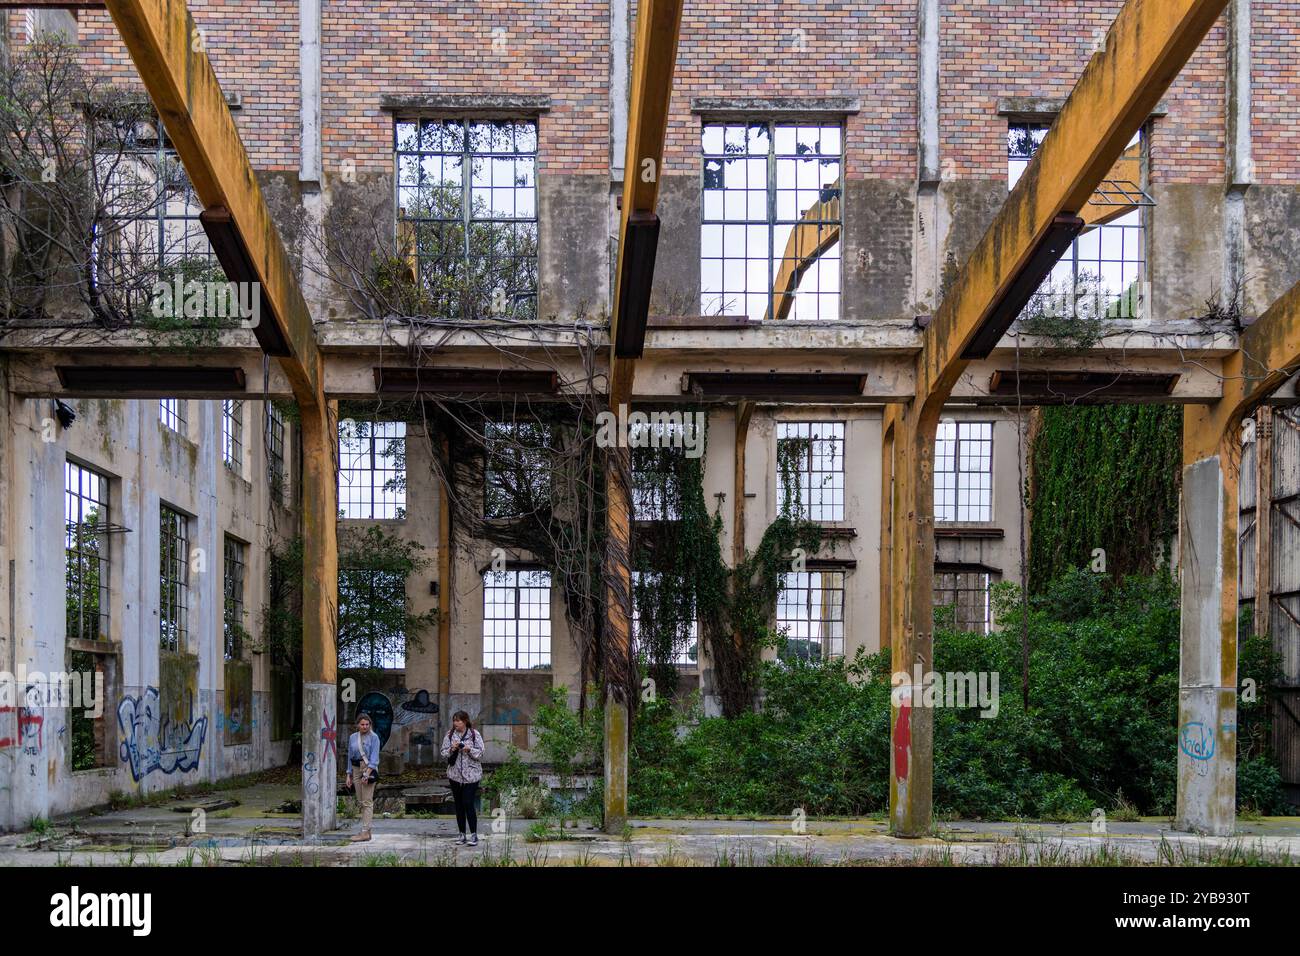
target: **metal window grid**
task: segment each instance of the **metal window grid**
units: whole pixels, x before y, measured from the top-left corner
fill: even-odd
[[[654,587],[668,586],[678,588],[684,587],[685,583],[679,577],[673,578],[665,585],[662,573],[635,571],[631,574],[633,579],[632,602],[632,640],[633,654],[637,654],[640,613],[637,598],[637,585],[642,584]],[[698,664],[699,639],[698,634],[698,620],[693,616],[689,622],[686,643],[676,648],[671,663],[683,666],[694,666]]]
[[[477,308],[486,308],[496,317],[531,320],[537,316],[537,122],[532,120],[477,121],[454,119],[396,120],[395,127],[399,237],[405,232],[412,244],[418,280],[433,296],[434,311],[445,316],[462,316],[465,305],[459,298],[466,289],[482,297]]]
[[[785,632],[786,655],[811,660],[824,660],[844,655],[844,607],[845,575],[843,571],[814,570],[802,572],[789,572],[784,575],[777,603],[777,627]]]
[[[108,640],[110,636],[110,530],[109,477],[72,461],[65,464],[65,541],[66,563],[66,637],[79,640]]]
[[[702,127],[701,312],[771,318],[782,311],[774,287],[784,265],[792,283],[790,317],[802,320],[834,320],[841,315],[841,184],[844,140],[842,124],[758,121],[747,123],[709,122]],[[791,237],[797,227],[802,231],[791,248]]]
[[[159,418],[161,423],[171,430],[179,434],[184,434],[187,426],[187,401],[182,399],[161,399],[159,407]]]
[[[189,563],[188,517],[165,505],[160,505],[160,644],[163,649],[178,652],[188,650],[188,610],[187,595]]]
[[[405,517],[405,446],[406,424],[402,422],[344,420],[339,423],[339,514],[344,519],[388,519]]]
[[[243,422],[244,402],[240,400],[224,400],[222,404],[222,445],[223,461],[226,466],[237,473],[242,470],[243,450]]]
[[[285,421],[283,415],[273,403],[267,401],[265,426],[266,438],[268,480],[273,488],[281,487],[285,477],[284,445],[285,441]]]
[[[1105,180],[1094,194],[1094,203],[1101,205],[1134,204],[1139,207],[1104,225],[1088,230],[1077,238],[1053,268],[1039,293],[1088,290],[1088,277],[1095,277],[1101,306],[1110,314],[1123,318],[1137,318],[1143,305],[1138,300],[1146,273],[1144,209],[1154,204],[1139,183]],[[1008,126],[1007,144],[1009,184],[1014,186],[1042,142],[1049,128],[1047,124],[1013,123]],[[1137,140],[1145,145],[1145,138],[1140,131]]]
[[[199,219],[203,207],[198,200],[185,169],[160,120],[156,117],[118,130],[114,134],[124,137],[120,150],[115,146],[112,158],[116,163],[115,168],[105,170],[109,189],[106,196],[107,216],[97,226],[97,248],[120,268],[131,268],[120,261],[124,257],[146,256],[154,269],[189,261],[201,262],[205,265],[216,265],[215,254]],[[120,203],[128,199],[133,206],[140,200],[142,188],[152,189],[148,209],[123,213]],[[118,211],[114,213],[115,197]]]
[[[934,478],[935,488],[935,520],[941,522],[987,522],[992,520],[992,449],[993,425],[989,422],[962,422],[948,420],[939,422],[936,439]]]
[[[541,570],[486,571],[483,578],[484,594],[483,665],[485,669],[543,669],[551,666],[551,577],[549,572]]]
[[[936,572],[934,576],[934,604],[936,608],[952,608],[953,624],[962,630],[988,634],[991,624],[990,594],[989,590],[990,576],[987,572],[976,570],[966,571]]]
[[[226,534],[224,541],[224,573],[223,578],[224,606],[223,611],[224,651],[226,660],[242,660],[243,651],[241,634],[244,620],[244,595],[246,560],[246,545]]]
[[[783,444],[799,444],[794,477],[798,483],[802,517],[813,522],[838,522],[844,520],[845,478],[845,427],[843,422],[780,422],[777,427],[778,461],[785,460],[780,450]],[[782,512],[787,508],[787,493],[785,484],[778,473],[778,506]]]

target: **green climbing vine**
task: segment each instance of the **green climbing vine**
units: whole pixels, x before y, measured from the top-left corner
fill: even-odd
[[[819,526],[802,518],[798,474],[800,462],[811,452],[811,442],[804,440],[778,443],[778,474],[783,488],[781,512],[764,533],[757,548],[732,569],[724,561],[721,544],[723,525],[720,509],[708,510],[703,485],[704,457],[691,458],[672,448],[634,449],[634,470],[638,476],[639,499],[659,515],[678,518],[638,526],[633,561],[639,577],[633,589],[638,615],[637,639],[643,665],[661,690],[668,692],[677,684],[675,660],[683,647],[698,654],[698,642],[706,643],[712,663],[714,688],[726,717],[751,710],[757,695],[762,649],[778,645],[782,636],[769,625],[785,573],[789,571],[796,547],[815,556],[823,538]],[[691,621],[698,621],[698,641],[690,647]]]
[[[1069,406],[1044,408],[1030,447],[1030,587],[1038,594],[1068,570],[1090,566],[1096,549],[1104,549],[1106,574],[1117,580],[1128,574],[1148,574],[1154,570],[1176,532],[1181,456],[1181,410],[1175,406]]]

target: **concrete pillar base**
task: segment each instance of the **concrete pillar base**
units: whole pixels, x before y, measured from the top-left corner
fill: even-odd
[[[338,747],[347,747],[347,740],[339,738],[337,726],[337,688],[335,684],[305,682],[303,686],[303,729],[302,806],[303,834],[306,839],[319,838],[323,833],[337,828],[337,775]]]
[[[1235,830],[1236,694],[1235,688],[1182,687],[1179,694],[1178,756],[1178,790],[1175,829],[1216,836],[1231,836]]]

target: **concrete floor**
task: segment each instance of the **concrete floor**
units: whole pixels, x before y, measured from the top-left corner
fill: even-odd
[[[635,819],[623,836],[608,836],[584,823],[565,830],[565,840],[530,841],[534,820],[482,817],[479,848],[457,847],[454,817],[396,814],[375,817],[373,841],[356,845],[347,841],[359,828],[355,819],[342,819],[340,829],[315,842],[305,842],[299,834],[300,816],[282,808],[299,797],[296,786],[263,784],[57,821],[47,831],[0,835],[0,866],[115,865],[698,865],[935,865],[1194,864],[1235,865],[1270,863],[1300,865],[1300,817],[1242,822],[1233,838],[1206,838],[1173,831],[1167,818],[1108,824],[1106,833],[1094,833],[1090,823],[949,822],[937,824],[933,838],[906,841],[890,838],[881,819],[808,819],[804,833],[796,833],[789,819]]]

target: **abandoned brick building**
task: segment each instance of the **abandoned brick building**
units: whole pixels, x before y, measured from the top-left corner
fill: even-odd
[[[5,384],[0,420],[0,669],[46,675],[90,667],[105,676],[103,715],[86,723],[62,698],[0,706],[0,829],[106,802],[114,792],[153,791],[275,766],[344,738],[361,697],[392,710],[388,751],[425,766],[451,712],[466,708],[489,741],[489,762],[529,748],[531,716],[553,686],[577,691],[582,667],[558,583],[534,555],[484,539],[452,542],[435,443],[404,410],[422,383],[410,356],[456,353],[502,370],[494,386],[520,404],[536,399],[538,369],[571,385],[584,375],[582,344],[614,306],[620,213],[625,167],[634,5],[624,0],[458,6],[424,0],[264,0],[254,3],[190,0],[194,21],[280,231],[297,255],[332,394],[345,402],[337,488],[340,525],[419,544],[426,561],[404,581],[340,571],[340,600],[405,594],[412,617],[437,612],[416,648],[389,632],[338,663],[379,671],[319,734],[303,727],[300,676],[265,645],[266,618],[285,594],[271,557],[293,543],[302,520],[302,448],[283,371],[240,352],[247,398],[68,396],[63,367],[45,351],[95,347],[58,328],[6,330],[0,354]],[[822,547],[784,577],[773,621],[805,655],[847,655],[881,648],[890,573],[882,566],[885,404],[911,394],[905,361],[1121,9],[1122,0],[888,0],[706,3],[685,4],[659,184],[659,240],[646,343],[635,381],[638,407],[708,410],[702,490],[729,562],[753,551],[784,506],[783,461],[792,460],[802,516],[823,527]],[[1294,6],[1279,0],[1235,0],[1131,141],[1089,226],[1066,247],[1049,281],[1092,290],[1122,334],[1089,344],[1098,369],[1137,374],[1130,399],[1193,402],[1218,394],[1217,364],[1235,345],[1199,322],[1208,301],[1236,289],[1244,316],[1259,315],[1300,277],[1300,117]],[[1014,371],[1031,348],[1039,392],[1080,387],[1047,337],[1021,333],[969,367],[944,411],[935,452],[935,601],[973,630],[993,628],[989,587],[1021,576],[1023,442]],[[323,276],[311,235],[333,212],[396,240],[416,285],[485,254],[505,279],[492,291],[496,341],[434,324],[421,337],[357,306],[356,293]],[[92,75],[134,91],[140,79],[107,11],[91,3],[78,10],[9,9],[5,56],[12,63],[42,35],[65,36]],[[134,138],[135,155],[159,183],[156,202],[142,218],[160,254],[210,255],[196,205],[177,166],[166,131],[157,123]],[[1300,682],[1300,589],[1291,520],[1275,521],[1266,601],[1291,684]],[[706,714],[720,709],[708,652],[692,629],[675,653],[682,694],[699,690]],[[1289,505],[1300,452],[1287,415],[1278,415],[1269,494]],[[639,523],[679,519],[636,474],[633,515]],[[1257,595],[1253,546],[1243,550],[1243,601]],[[481,381],[440,387],[473,395]],[[94,739],[73,759],[76,734]]]

